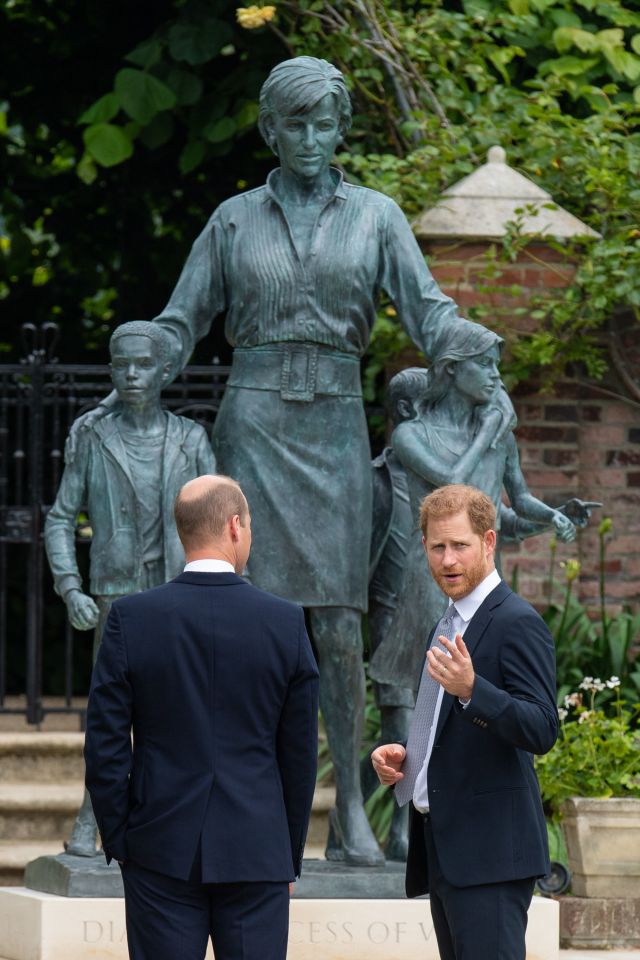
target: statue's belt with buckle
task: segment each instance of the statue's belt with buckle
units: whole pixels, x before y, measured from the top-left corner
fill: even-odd
[[[227,386],[269,391],[279,391],[282,400],[310,402],[318,395],[362,397],[359,358],[317,345],[292,342],[252,348],[238,348],[234,350],[232,367]]]

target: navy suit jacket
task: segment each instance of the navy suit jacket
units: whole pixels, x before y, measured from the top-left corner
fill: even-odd
[[[502,581],[487,597],[469,623],[464,635],[476,675],[472,698],[466,709],[445,691],[428,770],[428,787],[433,837],[443,875],[452,885],[463,887],[546,875],[549,871],[548,846],[545,820],[532,755],[549,752],[558,735],[554,644],[547,627],[537,612]],[[418,896],[428,891],[428,872],[422,818],[411,805],[409,850],[406,879],[407,896]]]
[[[92,676],[85,747],[86,780],[107,859],[130,859],[144,867],[177,878],[188,879],[200,844],[204,882],[289,881],[299,874],[315,783],[317,752],[318,671],[299,606],[256,589],[234,573],[185,573],[160,587],[113,602]]]

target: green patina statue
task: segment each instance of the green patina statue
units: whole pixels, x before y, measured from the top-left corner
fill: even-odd
[[[407,368],[392,379],[388,390],[390,407],[396,411],[396,425],[391,438],[393,453],[406,471],[412,520],[403,578],[393,616],[389,620],[385,636],[375,650],[370,663],[370,676],[378,682],[416,690],[424,657],[425,625],[438,621],[448,601],[428,573],[418,521],[420,503],[431,491],[450,482],[471,484],[489,494],[496,506],[499,530],[504,520],[507,539],[522,539],[551,528],[562,541],[574,540],[577,526],[585,526],[594,503],[573,499],[560,508],[552,508],[531,494],[521,470],[514,433],[501,433],[502,413],[494,404],[501,390],[498,366],[502,341],[496,334],[474,323],[451,329],[434,343],[431,368]],[[503,489],[509,494],[511,509],[502,504]]]
[[[195,342],[207,334],[216,318],[225,317],[226,337],[234,348],[232,372],[214,428],[213,443],[219,468],[240,482],[251,506],[254,544],[248,570],[255,585],[306,606],[321,673],[321,708],[335,769],[337,807],[330,813],[333,841],[326,855],[353,865],[376,865],[385,862],[363,810],[359,757],[363,727],[365,686],[362,653],[361,615],[366,608],[372,509],[370,450],[360,386],[360,359],[367,348],[381,288],[392,298],[403,326],[427,357],[452,327],[465,325],[453,301],[440,291],[428,269],[407,220],[395,202],[380,193],[345,183],[330,161],[349,128],[352,108],[342,74],[327,61],[301,56],[275,66],[261,90],[259,127],[281,164],[262,187],[222,202],[195,243],[168,304],[155,321],[172,337],[172,376],[188,364]],[[496,431],[507,432],[514,423],[513,409],[504,389],[495,398]]]
[[[205,430],[193,421],[165,412],[160,405],[160,394],[169,377],[171,342],[163,329],[149,322],[131,322],[117,327],[110,340],[111,378],[120,404],[103,418],[84,423],[65,450],[65,467],[57,496],[45,522],[45,545],[57,593],[64,599],[72,625],[81,631],[94,627],[94,659],[111,603],[117,598],[165,583],[183,571],[184,554],[173,520],[173,500],[184,483],[198,475],[215,472],[215,461]],[[92,857],[96,851],[96,826],[87,792],[67,846],[67,853]],[[92,531],[90,562],[90,590],[95,600],[84,592],[76,558],[75,534],[78,512],[86,507]]]

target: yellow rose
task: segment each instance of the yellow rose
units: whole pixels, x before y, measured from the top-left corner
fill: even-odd
[[[267,22],[274,18],[276,11],[276,7],[271,5],[262,7],[255,5],[244,8],[237,8],[236,15],[239,25],[245,29],[256,29],[261,27]]]

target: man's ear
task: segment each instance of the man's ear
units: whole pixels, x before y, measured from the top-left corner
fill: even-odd
[[[483,539],[487,552],[493,554],[495,551],[497,540],[497,536],[496,531],[490,529],[485,532]]]
[[[171,362],[167,361],[163,366],[162,380],[165,384],[169,380],[171,369]]]
[[[453,376],[455,372],[456,365],[456,361],[451,360],[444,364],[444,370],[449,376]]]
[[[427,542],[424,536],[424,534],[421,538],[423,547],[425,554],[428,554]]]
[[[231,536],[232,541],[236,542],[240,537],[239,529],[241,525],[239,515],[233,515],[229,521],[229,528]]]

